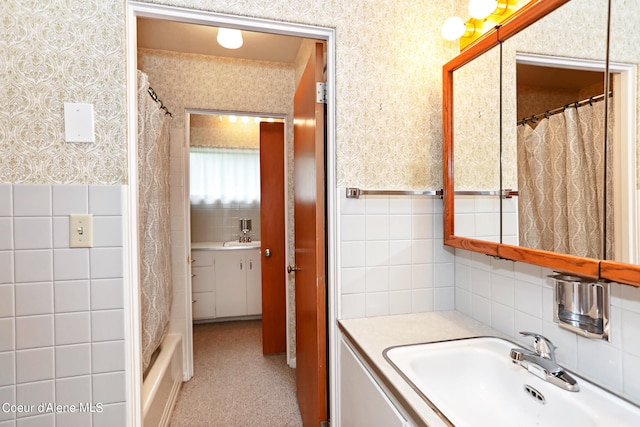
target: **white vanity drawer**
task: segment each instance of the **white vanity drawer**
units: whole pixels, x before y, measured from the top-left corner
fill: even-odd
[[[192,265],[193,267],[210,266],[214,266],[214,251],[206,250],[193,250],[191,253]]]

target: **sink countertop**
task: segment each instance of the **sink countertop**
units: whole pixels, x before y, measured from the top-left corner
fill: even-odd
[[[257,240],[258,241],[254,241],[241,244],[235,241],[231,244],[226,246],[223,244],[226,242],[191,242],[191,250],[231,250],[254,249],[259,249],[261,246],[261,241]]]
[[[438,427],[447,425],[383,356],[383,352],[387,347],[477,336],[494,336],[509,338],[505,335],[461,313],[453,311],[447,311],[353,319],[338,320],[340,328],[384,385],[418,426]]]

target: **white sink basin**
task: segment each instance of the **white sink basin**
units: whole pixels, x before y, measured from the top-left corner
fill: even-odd
[[[521,347],[509,341],[491,337],[482,337],[433,343],[393,347],[385,351],[385,356],[391,363],[445,421],[457,427],[492,426],[518,427],[533,426],[552,427],[556,426],[605,427],[640,426],[640,408],[571,373],[578,382],[580,391],[570,392],[536,377],[520,366],[511,362],[509,349]]]
[[[256,248],[260,247],[261,243],[260,241],[243,242],[235,241],[228,241],[223,243],[223,247],[254,247]]]

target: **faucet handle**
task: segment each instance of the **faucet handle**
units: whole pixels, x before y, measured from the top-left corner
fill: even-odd
[[[555,350],[556,348],[550,340],[543,336],[543,335],[531,332],[522,331],[519,333],[523,336],[529,336],[533,337],[534,343],[534,349],[538,355],[544,358],[549,359],[555,363]]]

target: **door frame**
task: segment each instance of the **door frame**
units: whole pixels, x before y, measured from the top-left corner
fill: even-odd
[[[189,193],[190,183],[190,163],[189,158],[190,136],[189,127],[191,114],[251,116],[287,120],[286,114],[252,112],[194,108],[186,108],[185,113],[184,132],[185,137],[183,149],[183,163],[182,168],[184,183],[184,207],[185,211],[184,226],[187,233],[191,233],[190,216],[190,197]],[[185,292],[185,313],[186,318],[184,344],[185,342],[184,379],[188,381],[193,375],[194,368],[193,357],[193,319],[191,299],[192,289],[191,264],[187,263],[184,280],[186,285]],[[289,218],[286,202],[288,198],[288,189],[285,181],[284,195],[285,199],[285,243],[290,238],[287,225]],[[287,352],[287,361],[290,365],[291,359],[289,344],[290,330],[289,321],[286,326]],[[187,238],[185,242],[186,249],[183,258],[190,260],[191,248],[191,239]],[[284,172],[285,180],[288,175],[288,165],[286,159],[286,134],[283,143],[285,147]],[[285,294],[286,299],[285,303],[286,317],[289,318],[289,292]],[[288,246],[285,244],[285,259],[289,259]]]
[[[212,26],[218,26],[322,40],[326,42],[327,93],[326,149],[327,235],[327,324],[327,337],[329,344],[329,363],[328,370],[330,401],[330,419],[336,419],[333,415],[337,406],[337,345],[337,330],[336,323],[339,304],[338,279],[338,213],[336,178],[336,31],[331,28],[196,10],[170,6],[156,5],[127,0],[126,7],[126,57],[128,153],[128,180],[126,199],[125,252],[124,274],[125,288],[125,333],[126,373],[125,385],[127,398],[127,425],[132,427],[142,425],[142,405],[141,398],[142,382],[141,361],[140,306],[138,268],[138,201],[137,108],[137,57],[136,18],[142,17],[168,20]],[[184,296],[189,300],[186,306],[190,307],[190,296]]]

